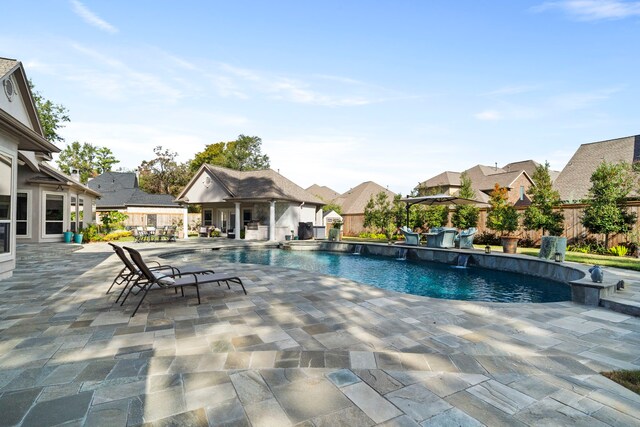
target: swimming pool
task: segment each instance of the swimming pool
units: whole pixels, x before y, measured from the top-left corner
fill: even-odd
[[[174,255],[182,260],[204,266],[213,266],[221,262],[258,264],[283,267],[342,277],[384,289],[416,295],[447,299],[499,302],[554,302],[571,300],[571,291],[568,285],[542,278],[520,274],[485,269],[477,267],[459,268],[446,264],[426,261],[399,260],[387,257],[320,251],[297,251],[277,249],[229,249]]]

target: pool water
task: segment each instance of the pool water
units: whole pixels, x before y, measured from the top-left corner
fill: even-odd
[[[347,278],[362,283],[384,289],[416,295],[447,299],[501,302],[550,302],[567,301],[571,299],[570,287],[566,284],[532,276],[485,269],[477,267],[458,268],[447,264],[423,261],[401,260],[387,257],[318,251],[296,251],[276,249],[235,249],[191,253],[178,255],[183,260],[203,266],[214,266],[219,262],[261,264],[302,270]]]

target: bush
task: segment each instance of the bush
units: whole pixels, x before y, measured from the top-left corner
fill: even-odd
[[[622,245],[617,245],[619,246],[612,247],[609,249],[609,253],[616,256],[624,256],[628,253],[628,249],[627,247]]]
[[[573,244],[568,246],[567,250],[575,252],[597,254],[607,254],[608,252],[603,243],[594,238],[586,238],[578,240]]]
[[[521,247],[528,248],[532,248],[536,247],[535,240],[530,237],[527,236],[519,240],[518,245]]]
[[[481,245],[501,245],[501,238],[494,233],[489,232],[485,231],[477,235],[476,235],[474,239],[474,243]]]
[[[383,233],[376,233],[370,232],[372,233],[366,232],[360,232],[358,236],[359,238],[368,239],[387,240],[387,236]]]

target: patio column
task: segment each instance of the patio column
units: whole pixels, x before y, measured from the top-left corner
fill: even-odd
[[[276,222],[275,217],[275,200],[271,200],[270,203],[269,225],[269,240],[271,241],[275,241],[276,239],[275,226]]]
[[[184,208],[183,215],[183,239],[188,239],[188,209],[186,208]]]
[[[236,202],[235,205],[235,221],[234,230],[235,238],[236,240],[240,240],[241,224],[241,215],[240,202]]]

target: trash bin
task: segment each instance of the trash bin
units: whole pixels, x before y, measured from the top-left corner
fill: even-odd
[[[311,222],[299,222],[298,232],[298,236],[299,240],[308,240],[313,238],[313,223]]]

